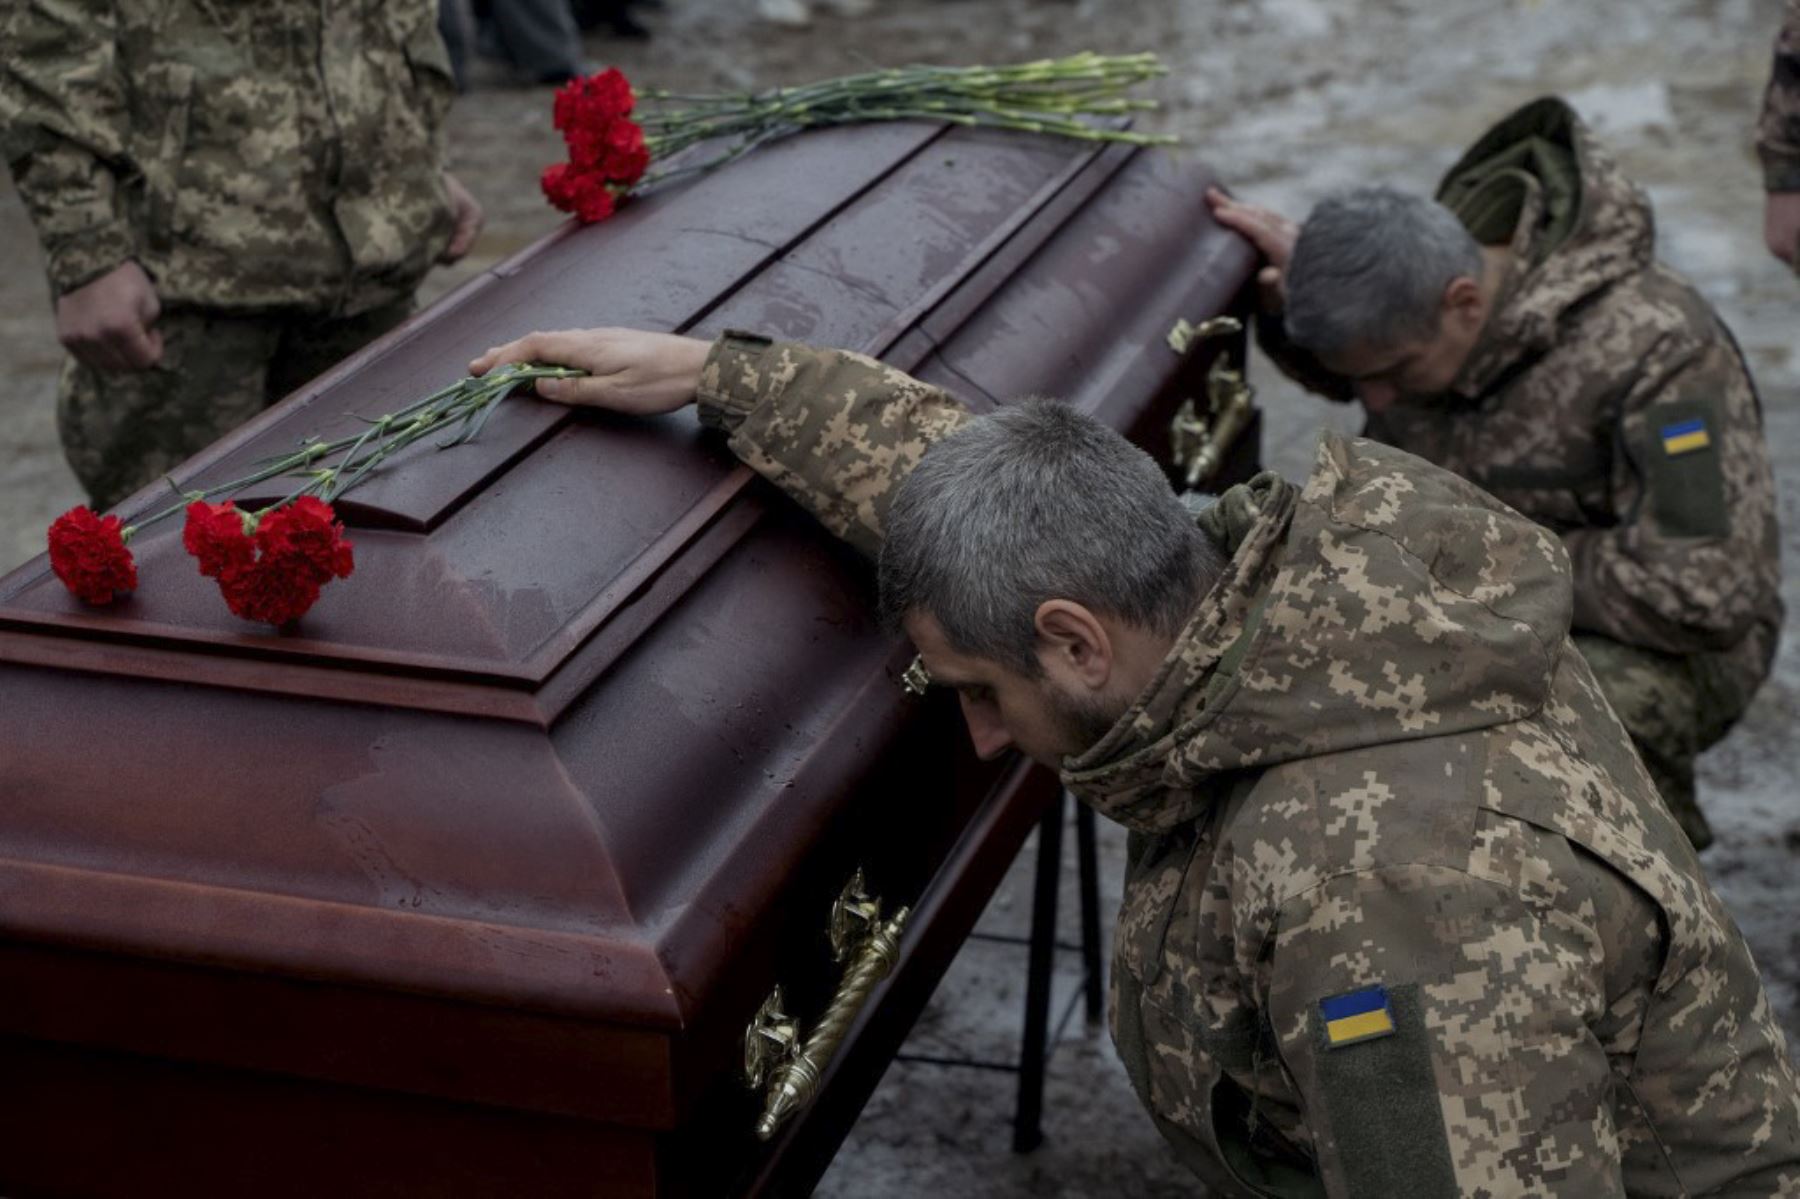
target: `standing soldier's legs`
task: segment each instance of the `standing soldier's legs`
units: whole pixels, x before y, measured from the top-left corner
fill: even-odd
[[[416,310],[416,300],[410,295],[405,299],[355,316],[340,318],[293,318],[284,322],[267,369],[267,402],[273,404],[289,395],[398,325]]]
[[[1695,763],[1698,754],[1723,737],[1743,711],[1749,695],[1728,694],[1714,679],[1705,655],[1674,656],[1627,645],[1586,632],[1572,636],[1633,742],[1659,792],[1697,850],[1712,844],[1713,834],[1696,798]]]
[[[66,361],[59,385],[58,422],[65,455],[96,510],[108,509],[403,321],[416,307],[412,297],[350,318],[227,317],[190,310],[168,310],[156,322],[165,344],[159,364],[145,371],[97,372],[71,358]]]
[[[61,375],[58,399],[58,427],[67,460],[98,511],[110,508],[262,410],[265,403],[266,367],[277,341],[276,326],[264,320],[220,318],[189,310],[165,311],[155,325],[163,338],[163,355],[157,365],[142,371],[98,372],[69,357]]]

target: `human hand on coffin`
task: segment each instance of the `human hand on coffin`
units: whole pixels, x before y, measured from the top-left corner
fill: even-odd
[[[61,296],[55,305],[58,341],[84,364],[97,371],[108,372],[149,369],[162,359],[162,335],[153,326],[160,314],[160,303],[153,281],[136,261],[127,261],[107,273]]]
[[[1218,188],[1209,188],[1204,196],[1216,221],[1249,240],[1268,263],[1257,273],[1263,311],[1272,314],[1282,311],[1285,306],[1284,278],[1298,237],[1299,227],[1296,222],[1268,208],[1236,201]]]
[[[546,399],[577,406],[590,406],[639,416],[674,411],[693,401],[711,346],[709,341],[676,335],[617,328],[533,333],[489,350],[470,363],[471,374],[480,375],[503,363],[537,363],[582,369],[589,373],[581,378],[536,380],[536,393]]]

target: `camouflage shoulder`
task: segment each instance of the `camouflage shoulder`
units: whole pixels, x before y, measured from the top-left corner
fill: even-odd
[[[1784,20],[1775,39],[1770,76],[1758,125],[1757,149],[1763,168],[1766,191],[1800,191],[1800,0],[1789,0]]]

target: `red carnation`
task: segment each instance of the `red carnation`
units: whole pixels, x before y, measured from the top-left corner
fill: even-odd
[[[322,586],[333,579],[348,577],[354,570],[353,548],[330,506],[313,496],[305,496],[251,521],[231,502],[216,505],[198,501],[189,505],[182,543],[198,560],[202,575],[216,578],[229,609],[240,618],[280,625],[296,620],[318,600]]]
[[[564,138],[569,154],[569,165],[579,171],[591,171],[601,167],[607,152],[607,135],[611,126],[585,122],[565,131]]]
[[[627,117],[633,110],[635,97],[630,84],[625,75],[616,68],[609,68],[588,79],[588,90],[593,102],[601,112],[610,117]]]
[[[629,82],[619,70],[610,68],[595,75],[568,83],[555,94],[552,123],[563,133],[570,160],[548,167],[541,176],[542,191],[556,209],[574,214],[584,224],[604,219],[614,213],[618,199],[640,180],[649,167],[652,155],[641,126],[627,119],[635,102]]]
[[[545,195],[557,209],[574,213],[582,223],[591,223],[609,217],[615,209],[615,197],[604,176],[595,171],[582,171],[565,164],[555,164],[544,171],[541,182]]]
[[[320,596],[320,586],[302,558],[290,556],[282,558],[264,558],[252,564],[228,568],[219,578],[221,592],[230,610],[240,618],[282,626],[300,618]]]
[[[556,92],[553,105],[553,123],[555,128],[565,131],[585,122],[599,123],[610,119],[629,115],[633,108],[634,98],[629,82],[623,74],[614,67],[594,75],[570,81]]]
[[[582,178],[575,202],[574,213],[582,223],[592,223],[609,217],[615,210],[615,196],[603,177],[597,174],[589,174]]]
[[[255,556],[254,545],[244,527],[244,516],[231,500],[219,505],[198,501],[188,505],[183,537],[183,547],[198,560],[200,573],[208,577],[218,577],[226,568],[243,566],[253,561]]]
[[[558,163],[545,168],[541,176],[541,188],[554,207],[561,211],[573,211],[578,188],[578,183],[583,173],[568,163]]]
[[[604,156],[601,163],[602,172],[612,181],[628,187],[639,180],[649,165],[650,157],[641,126],[622,118],[613,122],[606,128],[604,135]]]
[[[49,556],[53,572],[73,594],[90,605],[108,605],[117,594],[134,591],[138,580],[134,561],[126,546],[127,534],[117,516],[99,517],[85,506],[76,506],[58,517],[48,529]]]
[[[343,525],[335,520],[335,513],[327,504],[313,496],[304,496],[266,515],[260,522],[256,535],[256,543],[264,559],[296,559],[319,585],[351,575],[354,568],[352,544],[343,539]]]

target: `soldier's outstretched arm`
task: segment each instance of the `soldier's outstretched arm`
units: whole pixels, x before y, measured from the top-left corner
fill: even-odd
[[[127,219],[120,181],[131,173],[127,88],[120,77],[115,42],[115,5],[108,0],[19,0],[6,6],[0,18],[0,146],[45,250],[52,288],[58,298],[114,270],[139,252]]]
[[[1300,1097],[1324,1189],[1336,1199],[1420,1195],[1566,1196],[1595,1199],[1626,1193],[1611,1102],[1617,1083],[1589,1023],[1603,1018],[1610,1002],[1600,935],[1564,908],[1531,902],[1511,888],[1445,866],[1409,865],[1338,875],[1283,906],[1264,1001],[1281,1061]]]
[[[970,417],[966,408],[946,392],[860,354],[728,332],[712,343],[692,338],[616,329],[534,334],[490,350],[470,364],[478,375],[505,361],[540,361],[588,369],[590,378],[539,382],[538,393],[552,400],[640,414],[671,411],[697,399],[703,424],[725,431],[734,454],[803,505],[832,532],[873,558],[879,551],[892,494],[933,442],[960,427]]]
[[[1673,655],[1730,648],[1742,638],[1760,614],[1770,610],[1776,578],[1775,494],[1757,397],[1735,346],[1723,332],[1705,344],[1676,344],[1651,354],[1622,405],[1616,438],[1623,451],[1612,478],[1614,510],[1626,515],[1620,525],[1578,529],[1563,535],[1575,575],[1574,627]]]
[[[1785,18],[1776,39],[1772,67],[1758,129],[1758,151],[1762,162],[1768,199],[1765,215],[1765,239],[1772,254],[1800,268],[1800,0],[1789,0]]]

